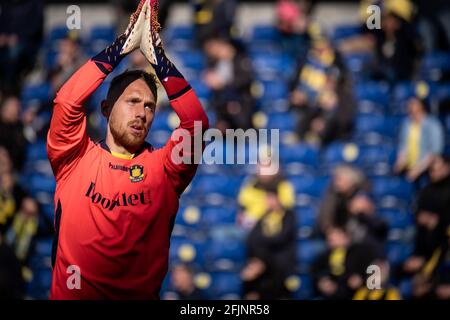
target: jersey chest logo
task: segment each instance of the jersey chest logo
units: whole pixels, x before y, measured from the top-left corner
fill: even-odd
[[[129,177],[131,182],[134,183],[140,182],[143,181],[144,177],[144,167],[140,165],[134,165],[129,168],[130,177]]]

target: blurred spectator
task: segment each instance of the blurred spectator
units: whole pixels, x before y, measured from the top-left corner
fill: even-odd
[[[266,200],[268,193],[273,193],[277,195],[279,203],[285,210],[289,210],[293,208],[295,204],[295,192],[291,183],[284,179],[280,173],[273,175],[266,175],[261,173],[261,168],[258,168],[257,175],[246,183],[241,189],[238,196],[238,202],[241,208],[241,212],[238,216],[239,223],[246,229],[252,229],[258,221],[268,210],[268,203]]]
[[[195,285],[194,282],[194,273],[193,269],[189,266],[185,264],[178,264],[173,266],[171,274],[171,283],[175,292],[174,298],[178,300],[202,300],[204,299],[203,295]]]
[[[21,82],[26,73],[32,69],[35,63],[37,54],[40,47],[43,36],[43,12],[44,8],[42,0],[16,0],[12,1],[0,0],[0,91],[16,94],[20,92]]]
[[[147,72],[151,72],[151,67],[145,57],[140,50],[137,50],[130,53],[129,58],[129,69],[132,70],[146,70]]]
[[[413,255],[405,261],[401,268],[399,277],[413,277],[414,288],[413,293],[416,298],[430,297],[433,293],[433,288],[436,282],[436,278],[439,264],[445,257],[445,252],[447,244],[447,234],[449,223],[449,181],[450,166],[448,160],[444,160],[437,158],[433,163],[430,176],[432,182],[426,187],[420,191],[417,203],[415,249]]]
[[[264,215],[255,226],[248,236],[247,243],[248,260],[244,268],[241,273],[241,277],[244,283],[244,298],[252,300],[283,299],[290,298],[290,294],[286,287],[285,280],[295,272],[296,256],[296,236],[297,232],[295,219],[295,215],[292,211],[286,210],[280,202],[277,194],[269,192],[266,196],[267,210]]]
[[[346,53],[365,52],[374,53],[376,58],[373,62],[371,69],[371,77],[376,80],[385,80],[392,84],[396,82],[410,80],[415,76],[421,53],[420,39],[412,22],[414,10],[414,8],[410,0],[385,0],[381,2],[382,13],[380,29],[369,30],[365,28],[366,32],[362,35],[353,37],[349,39],[342,41],[339,46],[341,52]],[[363,7],[367,8],[367,2],[362,3],[366,3]]]
[[[447,238],[446,253],[442,256],[444,257],[440,267],[439,266],[437,277],[438,279],[436,288],[435,293],[436,298],[442,300],[450,300],[450,225],[447,229]]]
[[[194,22],[196,42],[198,47],[202,47],[207,39],[212,37],[227,38],[233,38],[233,29],[234,19],[236,15],[237,4],[237,0],[191,0],[194,12]]]
[[[425,50],[429,53],[440,50],[450,50],[450,3],[446,0],[435,0],[431,1],[423,0],[413,0],[417,7],[417,11],[418,15],[417,19],[419,32],[420,32]]]
[[[0,232],[0,300],[19,300],[24,298],[25,294],[25,284],[22,275],[21,266],[15,255],[13,250],[3,241],[3,237]]]
[[[388,231],[388,225],[376,215],[375,205],[369,197],[365,194],[358,194],[349,201],[348,209],[349,217],[346,226],[346,230],[352,240],[353,243],[370,243],[375,248],[376,248],[380,255],[384,252]]]
[[[443,128],[439,120],[427,114],[426,108],[424,102],[417,98],[411,98],[408,103],[408,118],[406,118],[401,127],[400,133],[397,159],[394,170],[397,173],[406,173],[408,180],[415,181],[428,170],[431,162],[435,156],[442,153],[444,148],[444,133]]]
[[[352,96],[351,90],[352,88],[348,76],[336,74],[338,75],[329,75],[326,86],[320,92],[316,100],[315,105],[305,108],[298,125],[298,132],[301,139],[311,144],[326,145],[336,140],[349,138],[351,132],[355,106]]]
[[[277,18],[277,29],[279,30],[281,37],[281,41],[283,52],[290,54],[293,57],[303,56],[308,47],[309,41],[308,28],[310,24],[311,2],[308,0],[278,0],[276,8]]]
[[[56,93],[71,75],[85,62],[85,58],[82,52],[80,38],[78,31],[72,30],[67,32],[66,36],[58,41],[57,55],[54,63],[49,69],[45,71],[46,82],[50,85],[49,97],[47,101],[42,101],[28,105],[26,110],[23,115],[25,127],[26,140],[33,141],[40,138],[45,140],[49,125],[48,121],[45,121],[45,117],[40,117],[44,113],[51,114],[53,106],[53,99]]]
[[[11,227],[6,234],[6,242],[13,248],[18,259],[26,266],[29,258],[33,252],[34,243],[34,239],[38,231],[39,221],[39,210],[38,205],[34,199],[27,197],[22,200],[20,210],[15,215]]]
[[[344,229],[337,227],[332,227],[327,229],[326,234],[328,250],[317,259],[313,264],[311,270],[317,290],[320,296],[326,299],[351,299],[354,295],[357,289],[365,283],[367,267],[372,264],[379,257],[373,247],[367,244],[352,244],[349,236]]]
[[[365,283],[363,285],[360,289],[358,289],[353,298],[353,300],[401,300],[401,294],[397,288],[389,284],[390,277],[390,266],[388,260],[380,260],[373,263],[380,268],[380,276],[381,276],[379,289],[369,289]]]
[[[345,227],[349,217],[349,208],[351,200],[359,193],[365,190],[365,177],[359,170],[347,165],[340,165],[334,169],[332,182],[329,187],[325,195],[320,207],[318,219],[319,228],[322,233],[325,233],[327,229],[333,226]]]
[[[59,40],[58,44],[57,55],[55,64],[48,72],[47,77],[52,87],[54,93],[56,93],[59,89],[66,81],[81,65],[85,60],[82,54],[80,47],[80,39],[78,33],[75,31],[70,31],[65,38]]]
[[[236,129],[237,128],[247,129],[251,127],[251,118],[254,111],[254,102],[251,93],[251,86],[253,78],[251,62],[240,45],[222,38],[209,38],[205,44],[205,51],[209,61],[209,66],[204,74],[204,80],[207,86],[213,90],[213,94],[211,99],[211,103],[217,114],[217,128],[224,130],[228,128]]]
[[[307,54],[305,61],[301,61],[298,67],[291,85],[291,94],[290,101],[292,109],[300,111],[305,107],[309,107],[315,103],[318,96],[322,90],[330,89],[330,80],[334,78],[328,76],[332,74],[339,75],[343,75],[343,65],[339,56],[329,41],[319,34],[313,40],[312,45]]]
[[[21,120],[21,103],[18,97],[14,96],[10,96],[5,99],[1,105],[0,114],[0,145],[7,149],[12,159],[14,168],[17,170],[21,169],[23,164],[26,145],[26,140],[24,134],[24,126]]]
[[[4,234],[10,225],[17,210],[22,200],[26,195],[20,186],[16,182],[12,170],[11,160],[8,153],[4,148],[0,147],[0,234]]]

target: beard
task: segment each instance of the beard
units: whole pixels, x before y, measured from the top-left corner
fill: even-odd
[[[121,125],[118,121],[115,121],[115,118],[111,117],[109,126],[112,135],[114,139],[115,143],[123,147],[127,150],[132,153],[136,152],[145,142],[145,140],[148,134],[148,130],[142,122],[136,121],[131,121],[126,124],[126,126]],[[140,123],[144,129],[139,135],[131,133],[128,129],[131,125]]]

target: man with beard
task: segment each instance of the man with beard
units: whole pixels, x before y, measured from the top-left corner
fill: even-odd
[[[202,150],[182,148],[175,136],[192,139],[208,127],[208,120],[194,92],[181,74],[165,55],[159,35],[156,0],[142,0],[126,32],[117,38],[113,44],[91,59],[74,74],[57,94],[47,142],[47,151],[57,182],[55,197],[55,215],[56,235],[53,248],[53,275],[51,293],[51,299],[159,299],[160,287],[167,272],[170,237],[178,207],[178,199],[195,174],[197,166],[191,161],[178,161],[177,154],[188,160],[200,155]],[[102,112],[108,121],[106,139],[100,143],[93,143],[86,134],[86,115],[82,104],[99,86],[126,54],[134,49],[139,41],[128,41],[142,30],[133,26],[144,11],[151,10],[151,29],[144,30],[141,36],[151,40],[154,51],[152,65],[169,98],[172,107],[180,119],[180,126],[172,137],[163,148],[156,150],[145,141],[154,118],[157,98],[156,77],[142,71],[127,71],[113,79],[106,98],[102,103]],[[194,122],[201,124],[202,130],[194,130]],[[143,50],[146,57],[153,56]]]

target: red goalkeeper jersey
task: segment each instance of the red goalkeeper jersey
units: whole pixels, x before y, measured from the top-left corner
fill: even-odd
[[[93,143],[86,134],[86,117],[83,104],[107,76],[91,59],[73,75],[57,94],[47,142],[47,151],[57,183],[55,197],[55,217],[56,235],[53,250],[53,274],[50,299],[159,299],[160,287],[167,272],[170,236],[179,202],[179,196],[191,181],[196,171],[197,165],[176,164],[171,158],[172,149],[177,147],[177,142],[170,139],[163,148],[155,150],[149,145],[144,145],[131,161],[112,156],[106,145]],[[180,126],[194,136],[194,121],[201,121],[205,130],[209,123],[194,91],[190,89],[171,100],[171,106],[180,118]],[[79,274],[79,288],[76,278]]]

